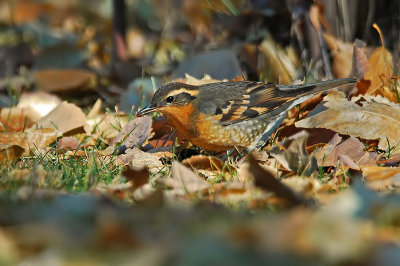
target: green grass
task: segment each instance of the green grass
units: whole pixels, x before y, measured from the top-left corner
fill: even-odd
[[[115,163],[116,158],[112,157],[105,159],[97,154],[97,150],[86,150],[86,156],[68,156],[65,154],[57,154],[55,150],[45,153],[41,153],[37,151],[31,156],[24,156],[18,162],[2,166],[0,172],[2,178],[0,178],[0,189],[11,192],[16,191],[23,186],[32,186],[40,188],[63,190],[71,192],[81,192],[89,190],[99,183],[103,183],[108,184],[112,182],[125,182],[121,174],[124,167]],[[30,170],[25,175],[23,170]]]

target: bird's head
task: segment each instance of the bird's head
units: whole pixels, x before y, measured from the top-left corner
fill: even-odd
[[[181,107],[188,106],[197,96],[199,92],[197,86],[195,86],[177,82],[172,82],[164,85],[156,91],[152,99],[151,104],[138,112],[136,116],[141,116],[149,113],[158,111],[163,112],[168,110],[172,110],[176,107]]]

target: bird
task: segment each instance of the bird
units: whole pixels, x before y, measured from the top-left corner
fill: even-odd
[[[349,78],[342,78],[301,85],[278,85],[267,82],[245,81],[231,81],[210,83],[201,85],[191,85],[179,82],[172,82],[164,84],[154,93],[150,105],[139,111],[136,116],[141,116],[154,112],[159,112],[166,117],[175,128],[191,143],[207,151],[214,152],[221,152],[233,149],[243,149],[249,151],[259,148],[280,125],[285,117],[286,113],[295,106],[305,101],[316,94],[344,85],[356,83],[357,79]]]

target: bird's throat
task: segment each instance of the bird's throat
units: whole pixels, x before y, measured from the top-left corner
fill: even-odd
[[[189,139],[193,138],[195,133],[193,121],[193,116],[194,108],[192,103],[189,104],[184,106],[170,106],[160,109],[160,111],[171,123],[185,138]]]

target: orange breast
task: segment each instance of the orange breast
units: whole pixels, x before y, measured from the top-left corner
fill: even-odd
[[[178,130],[186,139],[191,140],[196,134],[194,125],[192,124],[191,117],[193,113],[194,109],[193,105],[191,102],[189,105],[183,106],[175,107],[177,106],[170,106],[164,107],[159,111],[164,115],[165,115]]]
[[[242,128],[235,126],[222,126],[219,121],[221,115],[216,115],[212,116],[204,114],[199,114],[193,113],[194,109],[193,105],[191,104],[181,107],[165,107],[160,110],[172,123],[178,130],[181,134],[193,144],[202,148],[208,151],[225,151],[235,147],[242,148],[250,146],[255,138],[247,133]]]

